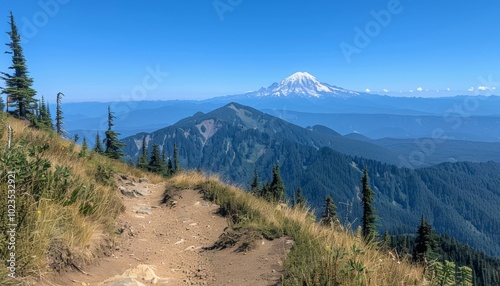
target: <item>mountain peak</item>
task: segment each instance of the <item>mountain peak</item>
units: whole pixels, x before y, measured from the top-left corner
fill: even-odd
[[[316,78],[312,75],[306,72],[297,72],[284,79],[281,83],[296,82],[304,82],[309,81],[318,82]]]
[[[353,91],[347,90],[330,85],[329,84],[320,82],[316,77],[307,72],[297,72],[284,79],[279,83],[275,83],[267,88],[263,88],[254,94],[260,97],[264,96],[285,97],[291,96],[300,97],[307,97],[320,98],[326,96],[348,96],[359,95],[359,93]]]

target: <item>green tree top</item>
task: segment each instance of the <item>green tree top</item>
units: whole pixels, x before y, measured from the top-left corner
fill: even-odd
[[[33,83],[33,79],[28,76],[28,69],[21,44],[21,40],[12,11],[10,14],[10,23],[11,30],[7,34],[9,35],[11,42],[6,44],[10,50],[5,53],[12,55],[12,65],[8,68],[13,71],[12,74],[1,72],[0,78],[4,80],[6,87],[2,89],[2,94],[6,94],[8,98],[7,102],[11,102],[16,108],[15,112],[19,117],[24,118],[27,116],[27,110],[32,108],[36,101],[34,97],[36,95],[36,91],[31,87]]]
[[[150,172],[159,173],[162,171],[162,161],[160,149],[158,144],[154,144],[152,148],[152,151],[150,160],[148,165],[148,169]]]
[[[295,198],[295,205],[299,207],[304,208],[306,207],[306,198],[303,196],[302,191],[300,186],[296,191]]]
[[[39,117],[40,125],[42,129],[51,130],[53,130],[53,125],[51,117],[49,108],[45,101],[43,96],[42,95],[39,111]]]
[[[117,139],[120,134],[112,130],[112,128],[114,125],[113,120],[116,119],[111,110],[110,106],[108,106],[108,129],[105,133],[105,137],[104,141],[105,145],[105,150],[104,154],[109,157],[115,159],[120,159],[124,154],[120,149],[126,145]]]
[[[432,230],[432,226],[425,220],[423,214],[421,220],[421,221],[417,231],[417,236],[415,240],[415,246],[413,252],[413,260],[420,262],[424,262],[425,260],[429,260],[434,258],[433,252],[434,244],[434,235]]]
[[[174,173],[177,173],[181,170],[178,156],[178,149],[176,143],[174,143],[174,148],[173,153],[174,155],[173,170]]]
[[[250,185],[250,192],[255,195],[257,195],[259,192],[259,181],[257,169],[255,166],[254,171],[254,175],[252,181]]]
[[[285,201],[285,187],[282,179],[280,173],[280,168],[278,163],[277,162],[273,169],[273,177],[272,181],[270,185],[270,196],[269,200],[272,201],[280,203]]]
[[[148,162],[147,145],[146,136],[143,136],[142,142],[141,153],[138,159],[137,166],[138,168],[143,169],[148,169]]]
[[[370,188],[369,184],[369,180],[368,171],[365,167],[361,181],[362,185],[362,201],[361,203],[363,208],[362,229],[362,234],[365,240],[372,240],[377,237],[377,233],[376,229],[378,216],[375,214],[376,211],[373,205],[374,199],[374,191]]]
[[[100,154],[104,152],[101,142],[100,135],[99,136],[99,131],[97,131],[96,134],[95,143],[95,147],[93,149],[95,152]]]
[[[325,200],[325,210],[321,218],[321,224],[328,226],[333,226],[339,223],[338,222],[338,221],[336,213],[337,208],[333,200],[330,196],[327,196]]]
[[[61,105],[62,103],[62,96],[64,96],[65,95],[61,92],[60,91],[57,95],[56,116],[56,131],[59,136],[63,137],[63,138],[67,136],[67,132],[64,130],[63,126],[64,122],[62,121],[63,119],[63,114]]]

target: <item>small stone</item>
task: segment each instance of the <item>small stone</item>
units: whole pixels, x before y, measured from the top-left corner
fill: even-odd
[[[139,183],[147,183],[150,181],[146,178],[140,178],[139,181]]]
[[[137,195],[135,191],[128,190],[125,188],[121,186],[120,185],[119,189],[121,193],[125,196],[130,197],[137,197]]]
[[[152,210],[151,207],[141,207],[135,212],[138,214],[143,214],[150,215],[152,214]]]
[[[149,191],[144,189],[136,189],[132,191],[134,192],[138,195],[142,196],[146,196],[149,195]]]

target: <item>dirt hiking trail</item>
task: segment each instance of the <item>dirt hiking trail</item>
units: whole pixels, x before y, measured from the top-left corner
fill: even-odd
[[[121,233],[112,248],[111,255],[97,260],[91,265],[75,266],[80,269],[69,269],[59,273],[45,275],[36,285],[44,286],[55,285],[61,286],[76,285],[89,286],[93,285],[106,286],[178,285],[276,285],[283,269],[283,260],[293,243],[285,238],[270,241],[262,239],[257,240],[253,249],[241,252],[236,251],[237,245],[221,250],[208,250],[219,238],[228,226],[227,220],[217,214],[218,206],[203,199],[201,194],[194,190],[170,191],[171,200],[163,204],[165,183],[152,184],[146,179],[139,179],[128,176],[115,176],[126,211],[117,220],[117,232]]]

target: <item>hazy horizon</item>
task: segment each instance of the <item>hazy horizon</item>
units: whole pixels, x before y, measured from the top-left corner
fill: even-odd
[[[485,94],[495,93],[500,63],[500,58],[494,57],[499,39],[493,36],[499,20],[496,13],[500,4],[491,0],[478,3],[444,1],[430,3],[406,0],[373,1],[360,3],[318,1],[312,2],[298,1],[286,5],[261,1],[210,1],[202,3],[151,1],[145,4],[138,1],[128,1],[117,4],[95,1],[43,0],[31,4],[9,1],[3,4],[3,30],[8,31],[8,13],[12,11],[19,29],[30,75],[34,80],[34,88],[49,100],[59,91],[65,93],[65,102],[97,101],[120,101],[135,94],[146,100],[196,100],[243,93],[265,87],[298,71],[306,71],[316,76],[318,80],[350,90],[380,94],[425,97]],[[0,64],[6,67],[10,64],[9,55],[1,53]],[[8,43],[8,34],[2,33],[0,42]]]

